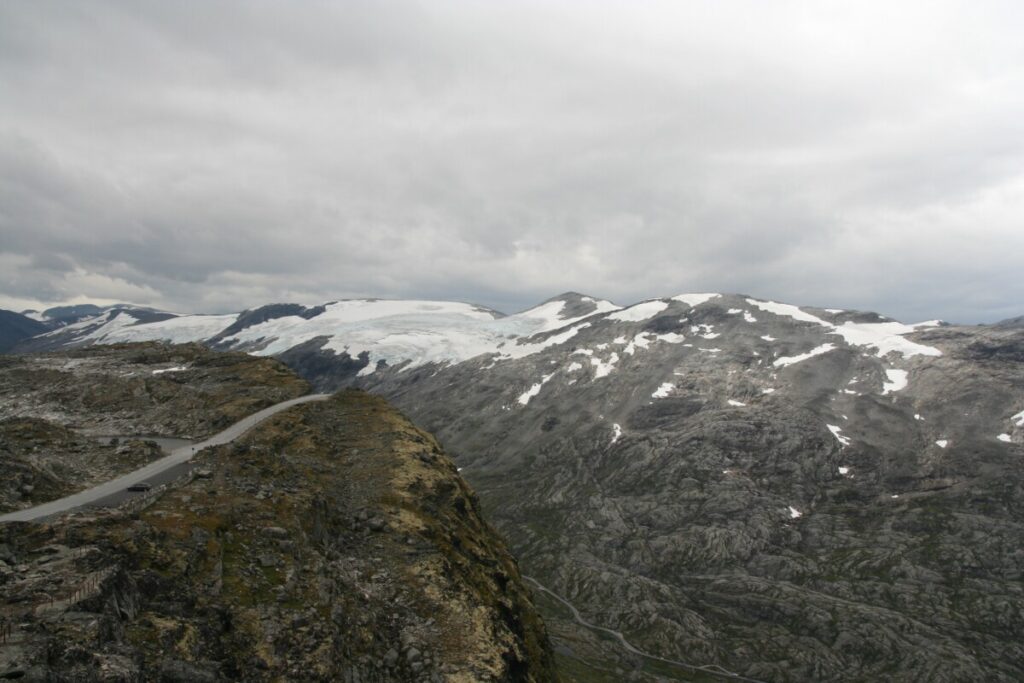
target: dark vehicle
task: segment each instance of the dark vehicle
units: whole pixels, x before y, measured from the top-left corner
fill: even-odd
[[[127,489],[128,491],[137,492],[145,492],[151,490],[152,485],[147,482],[139,482],[129,486]]]

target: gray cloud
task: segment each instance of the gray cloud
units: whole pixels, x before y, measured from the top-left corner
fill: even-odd
[[[1024,16],[1016,3],[719,3],[345,2],[280,3],[4,3],[0,15],[0,307],[89,299],[124,300],[181,310],[229,310],[279,300],[315,301],[363,295],[456,298],[515,310],[569,288],[624,301],[693,290],[737,291],[800,303],[873,309],[904,319],[990,320],[1020,314],[1024,291],[1019,255],[1024,252],[1024,50],[1016,30]]]

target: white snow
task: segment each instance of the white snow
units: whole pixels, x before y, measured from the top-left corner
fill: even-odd
[[[108,321],[82,338],[105,344],[124,342],[153,341],[162,341],[175,344],[202,341],[216,335],[234,322],[237,318],[236,314],[218,315],[183,315],[156,322],[142,323],[128,313],[123,311],[117,313]]]
[[[766,341],[772,342],[777,340],[777,338],[775,338],[769,335],[762,335],[761,338],[762,339]]]
[[[942,439],[935,441],[935,444],[941,448],[945,449],[948,445],[949,441],[948,439]]]
[[[27,310],[21,312],[21,316],[22,315],[36,321],[43,322],[47,322],[49,319],[40,312],[33,310]]]
[[[844,446],[850,445],[851,441],[849,437],[841,436],[842,428],[835,425],[827,424],[826,426],[839,442]]]
[[[730,399],[727,401],[728,405],[738,407],[744,407],[747,405],[744,403],[736,400]]]
[[[902,390],[908,386],[908,373],[906,370],[894,369],[886,369],[887,380],[883,384],[883,395]]]
[[[757,323],[757,318],[752,315],[749,311],[744,311],[743,316],[745,321],[749,323]]]
[[[578,362],[573,362],[567,367],[567,372],[574,372],[582,369],[584,367]]]
[[[622,434],[622,427],[617,423],[613,423],[613,436],[611,442],[612,446],[618,441]]]
[[[648,349],[651,341],[647,337],[648,333],[642,332],[635,336],[623,350],[623,352],[632,355],[635,353],[636,348]]]
[[[923,421],[925,419],[919,414],[915,414],[914,417],[915,420],[919,421]]]
[[[803,513],[798,510],[793,506],[789,506],[788,509],[791,519],[796,519],[802,517]]]
[[[682,335],[675,333],[670,332],[665,334],[655,335],[657,340],[667,343],[674,344],[682,343],[686,337]]]
[[[733,315],[737,315],[741,313],[743,309],[735,308],[730,308],[732,309],[728,309],[727,314]]]
[[[691,332],[700,336],[706,339],[714,339],[720,336],[720,334],[713,331],[713,326],[709,324],[700,324],[691,326]]]
[[[828,309],[823,309],[827,312],[832,314],[836,314],[843,313],[845,309],[837,309],[832,308]]]
[[[663,398],[669,396],[672,391],[674,390],[675,386],[673,383],[664,383],[659,386],[660,387],[651,394],[652,398]]]
[[[610,374],[619,359],[618,354],[613,352],[607,362],[603,362],[598,358],[591,358],[591,364],[595,367],[594,379],[602,378]]]
[[[996,437],[999,441],[1008,443],[1012,442],[1012,438],[1010,434],[1002,433]]]
[[[930,321],[913,325],[908,325],[896,322],[874,323],[860,323],[848,322],[838,326],[802,310],[794,305],[751,299],[747,299],[748,303],[761,309],[782,316],[787,316],[799,321],[813,323],[829,329],[834,334],[841,335],[847,344],[874,348],[879,358],[896,351],[906,357],[917,355],[934,356],[942,356],[940,349],[920,344],[905,339],[901,336],[914,332],[917,328],[937,325],[938,321]]]
[[[1020,427],[1024,427],[1024,411],[1010,417],[1011,421],[1015,422],[1016,426]]]
[[[832,343],[826,343],[807,352],[796,356],[786,357],[781,357],[772,362],[775,367],[783,367],[795,364],[816,356],[826,353],[836,348]]]
[[[624,309],[618,310],[606,316],[606,319],[627,322],[640,322],[648,319],[668,308],[669,304],[661,300],[653,300],[633,305]]]
[[[849,472],[849,467],[839,466],[838,468],[838,472],[842,475],[847,475]]]
[[[157,375],[170,372],[178,372],[187,370],[187,366],[176,366],[168,368],[152,370],[152,375]]]
[[[541,381],[532,385],[528,390],[518,397],[518,402],[524,406],[528,404],[531,399],[539,394],[543,385],[549,381],[554,374],[554,373],[542,377]]]
[[[535,321],[532,334],[536,334],[554,330],[571,325],[590,317],[604,313],[618,310],[622,308],[609,301],[592,299],[584,296],[583,300],[589,301],[595,304],[595,309],[589,313],[573,318],[566,318],[561,315],[566,303],[562,300],[551,301],[508,317],[507,319]]]
[[[762,395],[763,394],[771,394],[775,392],[777,390],[774,388],[766,388],[761,390]]]
[[[698,306],[720,295],[716,293],[685,293],[672,297],[673,300],[680,301],[687,304],[692,308]]]

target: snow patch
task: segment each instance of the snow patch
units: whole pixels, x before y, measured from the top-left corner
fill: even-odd
[[[799,519],[804,514],[794,507],[789,505],[788,509],[791,519]]]
[[[728,405],[738,407],[744,407],[747,405],[744,403],[736,400],[730,399],[727,401]]]
[[[902,390],[908,386],[908,373],[906,370],[894,369],[886,369],[886,374],[888,379],[883,384],[883,395]]]
[[[620,425],[616,423],[612,424],[613,430],[613,436],[611,441],[611,445],[614,445],[620,438],[622,434],[622,429]]]
[[[948,445],[950,440],[946,439],[941,439],[936,441],[935,440],[935,444],[941,448],[945,449]]]
[[[762,395],[763,394],[771,394],[775,392],[777,390],[774,388],[766,388],[761,390]]]
[[[771,342],[775,341],[778,339],[768,335],[762,335],[760,338],[766,341]]]
[[[826,353],[836,348],[832,343],[826,343],[807,352],[796,356],[786,357],[781,357],[775,360],[773,364],[776,367],[783,367],[795,364],[816,356]]]
[[[686,293],[672,297],[673,300],[680,301],[692,307],[696,307],[720,295],[716,293]]]
[[[669,396],[672,391],[674,390],[675,386],[673,383],[664,383],[659,386],[660,387],[651,394],[652,398],[663,398]]]
[[[619,359],[618,354],[613,352],[607,362],[603,362],[598,358],[591,358],[591,362],[595,369],[594,379],[596,379],[608,376],[614,368]]]
[[[838,470],[839,474],[843,475],[847,475],[849,472],[850,467],[840,466],[839,465]]]
[[[526,406],[532,398],[538,395],[543,385],[549,381],[554,375],[554,373],[542,377],[540,382],[532,385],[528,390],[518,397],[518,401],[521,405]]]
[[[831,333],[842,336],[845,342],[851,345],[874,348],[879,358],[896,351],[905,357],[917,355],[941,356],[942,352],[938,349],[904,339],[903,335],[913,332],[918,328],[937,325],[938,321],[930,321],[913,325],[908,325],[896,322],[874,323],[860,323],[848,322],[838,326],[802,310],[794,305],[751,299],[747,299],[747,303],[780,316],[787,316],[799,321],[816,324],[831,330]]]
[[[841,435],[842,429],[841,427],[834,425],[829,424],[826,425],[829,430],[840,443],[844,446],[848,446],[851,442],[850,438]]]
[[[1010,434],[1002,433],[996,437],[999,441],[1008,443],[1012,442],[1012,438]]]
[[[744,311],[743,316],[745,321],[749,323],[757,323],[757,318],[752,315],[749,311]]]
[[[583,365],[578,362],[573,362],[567,367],[567,372],[574,372],[582,369]]]
[[[643,302],[624,309],[619,310],[608,315],[605,319],[627,322],[638,322],[646,320],[663,311],[670,305],[667,302],[659,300],[652,300],[654,301]]]
[[[161,369],[157,369],[152,371],[152,375],[159,375],[164,373],[173,372],[178,372],[187,370],[187,366],[175,366],[169,368]]]
[[[1024,410],[1019,413],[1009,418],[1019,427],[1024,427]]]

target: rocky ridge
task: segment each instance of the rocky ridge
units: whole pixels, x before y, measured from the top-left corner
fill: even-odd
[[[167,346],[151,343],[94,347],[62,353],[0,356],[0,458],[8,475],[0,483],[0,512],[30,506],[69,494],[134,469],[162,455],[160,447],[145,437],[162,436],[196,439],[207,436],[264,407],[307,393],[310,387],[276,360],[255,358],[244,354],[217,353],[198,345]],[[120,437],[113,445],[95,439],[101,434]]]
[[[51,525],[8,524],[0,528],[0,583],[5,600],[2,617],[13,629],[0,648],[0,675],[28,680],[187,681],[241,680],[422,681],[556,681],[546,635],[511,555],[479,514],[478,502],[432,437],[417,429],[380,399],[350,390],[324,402],[294,408],[264,422],[241,441],[201,453],[198,465],[205,474],[167,492],[138,513],[77,514]]]

